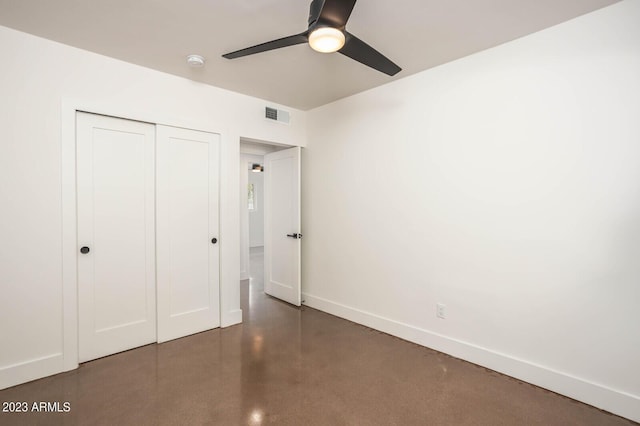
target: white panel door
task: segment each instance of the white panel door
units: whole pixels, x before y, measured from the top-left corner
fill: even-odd
[[[264,250],[265,274],[265,293],[297,306],[301,305],[301,281],[300,256],[301,252],[300,187],[300,147],[295,147],[265,155],[265,188],[264,192],[265,218],[265,228],[264,232],[265,240]]]
[[[79,343],[79,360],[83,362],[157,341],[156,340],[155,284],[154,165],[155,126],[151,124],[77,112],[77,188]]]
[[[220,326],[219,301],[219,200],[219,135],[215,134],[157,125],[157,229],[158,341],[163,342]]]

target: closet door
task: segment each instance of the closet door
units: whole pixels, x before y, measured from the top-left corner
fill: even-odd
[[[156,340],[155,280],[154,165],[155,125],[84,113],[77,113],[77,196],[79,335],[79,360],[83,362],[157,341]]]
[[[162,342],[220,326],[219,303],[219,203],[218,199],[219,183],[219,135],[215,134],[157,125],[157,261],[158,342]]]

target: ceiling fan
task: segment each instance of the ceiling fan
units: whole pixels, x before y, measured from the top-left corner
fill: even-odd
[[[232,59],[281,48],[304,43],[309,43],[314,50],[325,53],[338,52],[359,62],[386,74],[392,76],[400,72],[401,68],[360,39],[345,30],[346,24],[357,0],[311,0],[307,31],[222,55],[225,59]]]

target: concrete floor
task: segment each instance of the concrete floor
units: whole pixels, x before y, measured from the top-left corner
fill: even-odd
[[[0,413],[0,425],[261,425],[591,425],[627,425],[635,423],[561,396],[463,361],[306,307],[298,309],[264,295],[262,277],[262,251],[254,248],[251,255],[252,279],[242,283],[243,324],[225,329],[218,329],[158,345],[150,345],[83,364],[76,370],[0,391],[0,401],[51,402],[70,402],[69,413]]]

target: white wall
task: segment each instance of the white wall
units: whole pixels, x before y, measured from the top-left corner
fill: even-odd
[[[308,113],[308,146],[303,152],[303,292],[307,304],[517,377],[640,421],[640,98],[640,1],[628,0],[558,26],[454,62],[321,107]],[[447,319],[435,318],[436,302],[446,304]]]
[[[257,247],[265,245],[264,244],[264,173],[259,173],[249,172],[249,183],[254,185],[254,191],[255,209],[249,211],[249,225],[250,247]]]
[[[65,140],[61,135],[65,112],[61,105],[77,104],[92,105],[103,111],[127,111],[127,118],[144,118],[166,124],[178,123],[216,129],[222,133],[221,197],[221,305],[223,326],[240,321],[238,273],[239,257],[239,193],[239,137],[244,137],[296,145],[305,144],[305,113],[291,109],[291,126],[285,126],[264,120],[264,107],[267,102],[122,62],[15,31],[0,26],[0,55],[5,58],[0,69],[0,127],[2,134],[0,145],[0,290],[0,388],[60,371],[63,364],[63,294],[62,243],[63,177],[70,171],[62,169],[61,160]]]

